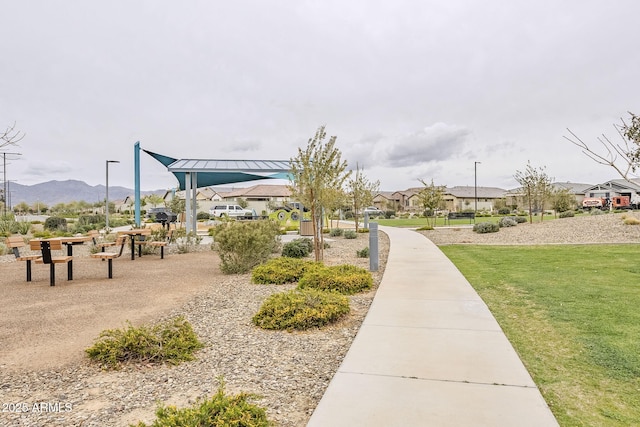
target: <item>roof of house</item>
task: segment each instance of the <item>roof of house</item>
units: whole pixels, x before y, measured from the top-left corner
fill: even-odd
[[[291,191],[287,185],[255,185],[255,186],[244,188],[240,188],[224,195],[225,198],[231,198],[240,197],[245,198],[249,197],[253,198],[260,197],[291,197]]]
[[[579,183],[565,182],[555,182],[551,185],[556,189],[564,189],[568,190],[572,194],[584,194],[588,188],[592,187],[594,184]]]
[[[630,182],[624,179],[613,179],[601,184],[593,185],[585,188],[585,192],[594,190],[617,189],[631,189],[637,192],[640,192],[640,180],[630,180],[633,182]]]
[[[483,198],[501,198],[505,197],[506,191],[505,189],[495,187],[471,186],[456,186],[452,187],[447,187],[444,193],[452,195],[458,198],[472,198],[476,197]]]

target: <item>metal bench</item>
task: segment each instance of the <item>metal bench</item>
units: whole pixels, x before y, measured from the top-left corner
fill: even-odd
[[[475,218],[475,212],[449,212],[447,216],[447,219],[449,223],[453,219],[469,218],[469,223],[471,224]]]
[[[41,254],[21,254],[20,251],[21,248],[26,248],[26,244],[24,238],[21,236],[10,236],[5,239],[7,247],[12,248],[14,254],[17,261],[26,261],[26,281],[29,282],[32,280],[31,267],[31,262],[41,258]]]

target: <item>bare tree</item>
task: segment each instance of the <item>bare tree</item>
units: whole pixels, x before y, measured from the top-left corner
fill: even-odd
[[[529,215],[530,223],[532,223],[532,213],[535,206],[541,210],[541,221],[543,220],[544,212],[544,205],[546,200],[549,196],[552,188],[551,183],[553,179],[546,174],[545,167],[535,168],[528,162],[525,171],[516,171],[514,178],[522,187],[524,194],[525,201],[528,205],[529,209]]]
[[[611,140],[604,134],[596,138],[600,147],[599,149],[594,149],[585,142],[572,131],[567,129],[571,137],[564,136],[568,141],[580,148],[585,155],[600,164],[612,167],[621,177],[630,182],[632,178],[630,175],[636,171],[640,165],[640,117],[629,112],[631,118],[629,123],[622,119],[620,124],[614,124],[614,128],[623,142],[617,143]]]
[[[362,169],[360,169],[358,164],[356,164],[355,176],[347,181],[347,185],[353,209],[356,233],[359,228],[359,211],[366,206],[373,203],[374,193],[379,190],[380,183],[379,181],[371,182],[364,174]]]
[[[15,145],[24,138],[25,134],[15,129],[15,121],[12,126],[8,126],[4,132],[0,133],[0,148],[11,145]]]

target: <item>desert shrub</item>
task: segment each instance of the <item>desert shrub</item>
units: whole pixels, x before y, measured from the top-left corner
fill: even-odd
[[[387,219],[391,219],[391,218],[395,217],[396,213],[396,211],[392,210],[386,210],[384,213],[384,217]]]
[[[633,217],[626,217],[623,222],[626,225],[640,225],[640,219]]]
[[[277,222],[269,220],[243,222],[237,221],[229,222],[218,225],[213,231],[214,245],[221,259],[221,269],[223,273],[245,273],[261,263],[265,262],[280,244],[276,238],[279,234],[279,226]]]
[[[287,257],[274,258],[256,267],[252,271],[252,282],[259,284],[280,284],[296,282],[302,277],[305,272],[318,265],[316,262]]]
[[[305,330],[313,328],[318,328],[338,320],[350,312],[349,301],[346,296],[330,292],[324,292],[313,289],[297,289],[288,292],[271,295],[263,304],[252,320],[254,324],[264,329],[275,330]]]
[[[196,217],[197,220],[209,220],[210,218],[210,217],[209,213],[201,211],[199,212],[197,212]]]
[[[344,212],[344,218],[348,220],[355,218],[354,217],[354,215],[352,211],[348,211]]]
[[[0,242],[0,255],[5,255],[9,253],[9,249],[4,242]]]
[[[324,291],[333,291],[349,295],[357,293],[372,287],[373,281],[371,273],[364,269],[356,266],[344,264],[336,266],[322,266],[308,270],[300,279],[298,289],[312,288]]]
[[[596,208],[592,208],[589,213],[595,216],[604,214],[605,213],[601,210]]]
[[[292,258],[303,258],[307,256],[312,252],[313,248],[313,241],[308,238],[299,238],[291,241],[283,245],[282,256]]]
[[[232,396],[224,395],[224,383],[221,379],[217,393],[209,399],[198,399],[192,407],[179,409],[174,406],[159,406],[156,411],[156,420],[149,426],[143,422],[139,422],[135,427],[174,427],[225,426],[248,427],[268,427],[272,425],[267,418],[265,409],[251,403],[250,399],[258,397],[256,395],[241,393]]]
[[[134,327],[129,323],[127,328],[106,330],[102,332],[92,347],[85,350],[89,358],[110,369],[117,369],[124,363],[168,363],[176,365],[184,361],[194,360],[193,353],[204,346],[198,339],[189,322],[181,316],[167,322],[150,327],[146,326]]]
[[[525,223],[528,222],[527,217],[525,216],[513,216],[515,217],[510,217],[512,218],[519,224]]]
[[[345,239],[356,239],[357,237],[357,232],[356,234],[355,230],[345,230],[344,235]]]
[[[572,211],[566,211],[559,213],[558,217],[561,218],[575,217],[574,216],[574,212]]]
[[[370,254],[370,252],[369,247],[366,247],[362,249],[357,251],[356,253],[358,258],[368,258]]]
[[[32,224],[30,222],[24,221],[20,221],[16,223],[16,232],[22,235],[26,235],[30,232]]]
[[[329,233],[331,237],[335,237],[342,236],[344,231],[343,229],[339,228],[332,228]]]
[[[511,211],[509,208],[501,208],[498,210],[498,214],[501,215],[508,215],[512,212]]]
[[[59,217],[51,216],[45,220],[44,229],[52,231],[66,231],[67,227],[67,221],[64,217]]]
[[[488,222],[484,222],[482,223],[478,223],[473,226],[473,231],[480,234],[496,232],[498,232],[500,228],[498,224]]]
[[[369,228],[359,228],[357,232],[358,233],[368,233],[370,232]]]
[[[499,223],[499,227],[512,227],[517,225],[518,224],[515,218],[509,217],[504,217],[500,219]]]
[[[106,222],[106,218],[105,215],[96,214],[94,215],[80,215],[78,218],[77,225],[86,226],[86,225],[93,227],[89,229],[98,229],[97,224],[101,224]]]
[[[7,236],[17,233],[18,223],[15,221],[11,219],[2,219],[4,220],[0,220],[0,235]]]

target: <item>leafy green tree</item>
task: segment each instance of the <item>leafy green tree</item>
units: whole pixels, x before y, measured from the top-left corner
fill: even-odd
[[[551,200],[554,211],[559,212],[565,212],[574,209],[576,205],[576,200],[573,194],[570,193],[568,189],[562,188],[563,189],[553,190],[551,196]]]
[[[333,214],[338,210],[343,209],[349,206],[349,198],[346,192],[341,188],[326,189],[326,207],[327,211]],[[337,226],[339,227],[339,216],[338,218]]]
[[[29,212],[31,210],[30,209],[29,205],[25,202],[21,202],[12,208],[15,213],[21,214],[25,214]]]
[[[290,188],[292,192],[292,197],[310,209],[314,238],[314,252],[316,261],[322,261],[324,243],[322,229],[323,210],[328,208],[331,195],[330,189],[340,189],[350,174],[346,171],[347,162],[342,160],[340,150],[335,147],[337,137],[333,136],[326,142],[325,125],[318,128],[313,138],[310,138],[306,148],[298,148],[298,155],[290,160]]]
[[[552,190],[551,181],[553,180],[545,173],[545,167],[534,168],[528,161],[525,171],[517,171],[513,178],[521,185],[525,201],[528,205],[529,209],[529,215],[530,223],[533,223],[532,214],[535,207],[541,209],[541,222],[543,221],[545,201],[549,198]]]
[[[249,204],[247,200],[244,198],[237,198],[236,201],[238,205],[245,209],[247,208]]]
[[[358,219],[359,211],[373,202],[374,193],[378,191],[380,185],[379,181],[370,182],[359,167],[357,164],[356,166],[355,176],[347,181],[348,193],[353,209],[356,233],[358,231],[359,223]]]
[[[419,181],[423,184],[424,188],[420,190],[416,197],[417,197],[421,207],[426,211],[433,211],[433,225],[427,215],[427,226],[434,226],[436,219],[436,210],[442,206],[444,200],[443,196],[447,186],[439,186],[435,185],[433,179],[428,183],[421,179]]]

